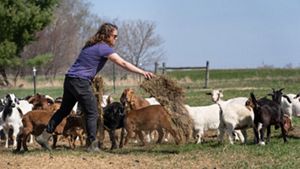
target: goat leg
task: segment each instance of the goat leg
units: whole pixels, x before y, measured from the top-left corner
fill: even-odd
[[[284,124],[282,123],[280,124],[283,140],[284,138],[284,143],[288,142],[287,141],[287,137],[286,132],[284,128]]]
[[[55,133],[52,138],[53,138],[52,150],[53,149],[55,149],[56,148],[57,138],[58,137]]]
[[[270,141],[271,127],[271,126],[270,124],[267,128],[267,143],[271,142]]]
[[[260,140],[258,132],[257,127],[253,127],[253,131],[255,136],[254,141],[255,144],[258,144],[259,142],[259,138]]]
[[[142,144],[142,146],[145,146],[146,145],[143,134],[140,130],[135,132],[137,133]]]
[[[163,128],[159,128],[158,130],[157,128],[158,136],[157,144],[160,144],[162,141],[164,134],[163,130],[161,129]]]
[[[124,137],[125,133],[125,129],[123,127],[121,130],[121,135],[119,147],[120,148],[124,147],[123,146]]]
[[[18,134],[17,139],[17,147],[15,151],[15,152],[19,152],[21,149],[22,142],[23,134]]]
[[[259,130],[260,134],[260,140],[259,144],[264,145],[265,145],[264,138],[264,134],[265,128],[266,128],[264,124],[263,124],[261,129]]]
[[[118,148],[117,147],[115,135],[115,129],[111,129],[109,132],[110,140],[112,145],[111,146],[111,150]]]

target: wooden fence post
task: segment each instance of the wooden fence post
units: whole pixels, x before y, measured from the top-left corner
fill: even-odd
[[[205,80],[205,84],[204,88],[208,88],[208,85],[209,81],[208,83],[209,79],[209,61],[207,61],[206,64],[206,69]]]
[[[166,70],[165,62],[163,62],[162,65],[163,69],[162,67],[162,74],[165,74],[165,68]]]
[[[102,99],[103,95],[104,88],[104,84],[103,80],[101,76],[96,76],[93,81],[93,88],[95,96],[97,100],[97,104],[99,115],[99,117],[97,125],[97,133],[99,133],[98,137],[99,143],[100,148],[103,148],[104,134],[104,125],[103,110],[101,106]]]
[[[158,62],[155,62],[154,73],[157,74],[158,72]]]

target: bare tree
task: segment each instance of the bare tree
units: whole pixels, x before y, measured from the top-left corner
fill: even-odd
[[[164,52],[162,47],[163,41],[159,35],[155,34],[155,30],[156,26],[154,22],[138,20],[136,21],[128,21],[123,23],[120,28],[120,35],[122,39],[122,44],[120,48],[120,54],[127,59],[137,66],[143,67],[152,66],[155,62],[160,60],[163,58]]]
[[[75,60],[86,40],[96,32],[99,27],[104,21],[98,17],[90,13],[89,12],[89,4],[79,0],[62,0],[59,7],[55,11],[55,18],[53,22],[42,31],[38,33],[39,40],[26,47],[22,55],[24,59],[27,59],[39,55],[50,53],[53,57],[51,61],[40,68],[39,73],[41,73],[51,80],[53,78],[58,74],[64,74],[65,72]],[[120,54],[122,57],[139,67],[146,69],[154,65],[154,62],[161,61],[164,53],[162,46],[163,42],[159,35],[155,34],[156,25],[152,22],[139,20],[135,21],[120,21],[116,19],[109,21],[115,23],[119,26],[119,34],[117,46],[115,48],[116,52]],[[101,73],[103,75],[111,75],[113,72],[113,64],[109,62]],[[122,76],[127,74],[117,66],[115,68],[115,73]]]
[[[120,56],[124,58],[133,64],[137,66],[145,69],[149,69],[154,66],[154,62],[162,61],[164,56],[163,43],[164,43],[160,36],[155,33],[156,26],[154,22],[148,21],[136,20],[138,21],[123,21],[122,23],[118,24],[119,26],[118,40],[115,49],[120,55]],[[112,73],[112,64],[106,64],[104,71],[106,73]],[[117,74],[122,76],[126,76],[127,72],[122,71],[119,67],[115,67]]]
[[[52,79],[58,74],[64,74],[67,69],[74,61],[81,48],[85,41],[95,30],[101,22],[98,17],[89,13],[89,4],[79,0],[62,0],[58,8],[56,9],[54,14],[55,18],[53,22],[42,31],[38,33],[39,40],[33,43],[27,47],[22,56],[26,59],[38,55],[46,53],[52,53],[54,57],[51,62],[43,66],[40,71],[48,78]],[[88,18],[94,18],[92,20]]]

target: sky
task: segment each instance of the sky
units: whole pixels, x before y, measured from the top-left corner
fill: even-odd
[[[164,41],[163,47],[165,52],[165,61],[167,66],[205,66],[206,61],[210,61],[210,67],[215,69],[232,68],[256,68],[264,65],[282,68],[289,66],[300,68],[300,0],[112,0],[86,0],[91,3],[90,9],[92,13],[108,20],[117,18],[122,21],[131,20],[142,20],[154,22],[156,25],[156,34],[160,36]]]

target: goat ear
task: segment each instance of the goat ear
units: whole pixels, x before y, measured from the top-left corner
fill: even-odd
[[[212,93],[211,92],[207,92],[206,95],[212,95]]]
[[[15,103],[19,104],[19,99],[17,98],[15,98],[14,102],[15,100]]]
[[[295,99],[299,97],[300,95],[300,93],[299,93],[293,98]]]
[[[107,104],[108,105],[112,103],[112,98],[111,93],[107,98],[106,100]]]
[[[275,89],[273,88],[271,88],[274,93],[275,91]]]
[[[282,97],[286,98],[289,103],[292,103],[290,99],[287,95],[282,95]]]
[[[52,99],[48,98],[47,98],[46,99],[49,105],[50,104],[54,104],[54,101]]]
[[[254,93],[251,92],[250,95],[250,97],[255,107],[258,107],[257,101],[255,97]]]

